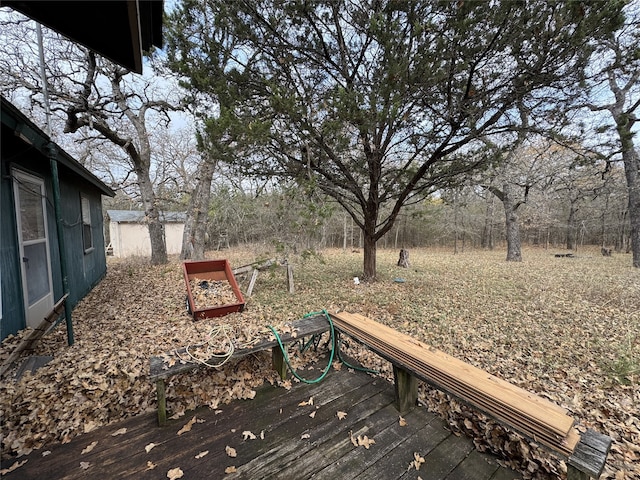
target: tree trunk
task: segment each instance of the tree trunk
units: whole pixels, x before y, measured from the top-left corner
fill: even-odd
[[[458,240],[459,236],[458,229],[458,209],[459,211],[457,199],[458,194],[456,191],[454,194],[454,254],[458,254]]]
[[[511,261],[518,262],[522,261],[521,248],[521,243],[517,212],[517,210],[519,205],[515,203],[512,197],[509,185],[505,183],[503,187],[503,203],[505,211],[507,246],[507,261]]]
[[[615,74],[612,70],[608,72],[609,78],[609,83],[616,100],[609,110],[616,124],[616,129],[620,139],[622,158],[627,183],[630,226],[630,239],[633,267],[640,268],[640,157],[635,149],[633,127],[636,121],[634,110],[638,107],[637,101],[629,111],[625,111],[624,107],[629,95],[629,90],[619,87],[615,78]]]
[[[628,143],[631,144],[630,148],[623,148],[622,155],[622,160],[624,163],[624,169],[627,180],[627,187],[629,191],[629,218],[631,221],[631,251],[633,255],[633,266],[640,269],[640,158],[635,150],[630,133]]]
[[[136,172],[140,189],[141,198],[145,208],[145,214],[148,227],[151,246],[151,263],[154,265],[166,264],[168,260],[166,249],[164,227],[161,222],[153,187],[148,171],[138,168]]]
[[[481,245],[483,249],[493,250],[494,246],[493,235],[493,222],[494,200],[494,196],[492,195],[487,199],[487,203],[485,213],[484,225],[482,235]]]
[[[366,282],[373,282],[376,278],[376,251],[375,220],[365,218],[365,229],[361,232],[364,238],[363,244],[364,254],[364,271],[362,277]]]
[[[187,212],[187,220],[184,227],[182,246],[180,258],[183,260],[189,259],[196,260],[203,260],[205,256],[206,237],[208,222],[208,217],[211,194],[211,185],[214,171],[216,166],[216,162],[205,155],[200,163],[196,185],[192,193]]]
[[[343,244],[342,249],[343,247],[343,252],[346,252],[347,246],[348,224],[347,226],[347,215],[345,212],[344,216],[343,227]]]
[[[567,223],[566,246],[566,250],[572,250],[575,248],[576,236],[575,217],[576,213],[576,209],[573,201],[570,206],[570,210],[568,219]]]
[[[405,249],[401,249],[400,251],[399,258],[397,265],[398,266],[405,268],[409,268],[409,251]]]
[[[366,281],[375,281],[376,277],[376,241],[374,235],[367,232],[363,232],[364,240],[364,247],[363,245],[364,252],[364,266],[363,279]]]

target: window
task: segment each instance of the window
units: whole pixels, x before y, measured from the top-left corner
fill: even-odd
[[[90,203],[88,198],[82,195],[81,196],[82,224],[82,232],[83,244],[84,252],[87,253],[93,249],[93,242],[91,228],[91,224]]]

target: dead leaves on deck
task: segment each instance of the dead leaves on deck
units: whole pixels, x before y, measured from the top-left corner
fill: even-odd
[[[98,443],[97,441],[94,441],[86,447],[81,451],[81,454],[86,454],[91,452],[95,447]]]
[[[414,458],[410,464],[409,464],[407,471],[413,470],[411,469],[419,470],[423,463],[425,463],[425,458],[421,456],[418,452],[414,452]]]
[[[370,438],[366,435],[359,435],[355,438],[352,431],[349,431],[349,437],[352,444],[356,447],[362,446],[366,449],[369,449],[372,445],[376,443],[374,439]]]
[[[0,475],[5,475],[12,472],[26,464],[28,462],[28,458],[24,460],[15,462],[9,468],[1,469],[0,471]]]
[[[170,480],[176,480],[183,477],[184,476],[184,472],[178,467],[177,467],[168,471],[166,477]]]
[[[177,435],[181,435],[185,433],[190,431],[193,426],[196,422],[201,423],[203,422],[203,420],[199,420],[196,416],[193,416],[177,433]]]

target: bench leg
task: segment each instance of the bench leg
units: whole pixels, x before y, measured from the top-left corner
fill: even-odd
[[[567,480],[590,480],[591,476],[586,473],[579,470],[573,466],[569,464],[567,464]]]
[[[156,389],[158,408],[158,425],[163,427],[166,423],[167,417],[166,406],[165,381],[162,379],[156,381]]]
[[[287,377],[287,367],[282,350],[279,346],[275,346],[271,348],[272,352],[272,366],[275,371],[279,374],[282,380],[285,380]]]
[[[393,367],[396,402],[396,407],[401,415],[406,413],[413,409],[416,405],[418,394],[418,381],[412,374],[405,370],[394,365]]]

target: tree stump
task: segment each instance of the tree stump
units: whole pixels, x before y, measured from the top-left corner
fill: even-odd
[[[408,268],[409,266],[409,251],[405,249],[401,249],[400,251],[399,258],[397,265],[404,268]]]

